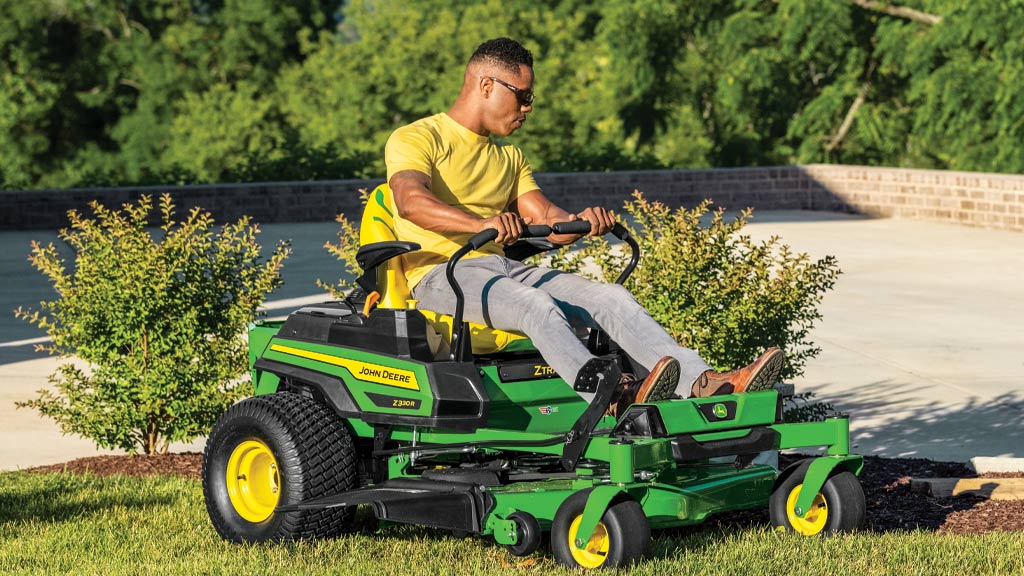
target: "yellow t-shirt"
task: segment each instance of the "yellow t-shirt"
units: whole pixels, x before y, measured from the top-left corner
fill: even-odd
[[[396,130],[389,138],[385,150],[388,182],[396,172],[415,170],[431,176],[431,192],[448,205],[480,218],[492,217],[505,210],[510,203],[528,192],[539,189],[522,152],[515,146],[480,135],[459,124],[444,112],[420,120]],[[472,234],[454,234],[447,236],[426,230],[399,216],[396,209],[394,217],[395,232],[399,240],[419,243],[422,249],[402,256],[407,282],[412,289],[434,265],[447,262],[448,258],[465,243]],[[501,246],[491,241],[465,258],[504,253]]]

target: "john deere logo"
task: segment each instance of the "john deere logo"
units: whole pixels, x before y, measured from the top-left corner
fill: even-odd
[[[713,407],[713,411],[714,415],[718,418],[723,418],[727,417],[728,412],[726,406],[723,404],[715,404]]]

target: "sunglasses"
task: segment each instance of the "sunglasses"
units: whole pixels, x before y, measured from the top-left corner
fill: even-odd
[[[526,90],[518,88],[510,84],[495,77],[486,77],[512,91],[521,106],[532,106],[535,96],[532,90]]]

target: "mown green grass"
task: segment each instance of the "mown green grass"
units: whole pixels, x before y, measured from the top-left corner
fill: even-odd
[[[221,541],[207,519],[199,482],[172,477],[136,478],[14,472],[0,474],[0,574],[376,574],[570,574],[544,552],[525,559],[512,557],[488,538],[457,539],[443,532],[407,526],[392,526],[375,531],[365,513],[360,515],[362,530],[332,541],[242,546]],[[1024,534],[1018,532],[965,537],[925,533],[866,533],[830,538],[805,538],[775,532],[767,528],[698,530],[657,533],[650,559],[623,574],[742,574],[747,575],[810,574],[931,574],[1024,574]]]

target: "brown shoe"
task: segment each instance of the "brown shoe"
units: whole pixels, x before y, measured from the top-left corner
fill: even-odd
[[[621,381],[617,396],[613,397],[606,414],[618,417],[632,404],[660,401],[671,398],[679,381],[680,371],[680,365],[674,357],[666,356],[659,361],[643,381],[638,381],[631,375],[625,375]]]
[[[743,368],[724,373],[709,371],[702,374],[694,383],[691,388],[691,397],[705,397],[724,394],[761,391],[770,389],[777,383],[785,362],[784,353],[778,348],[774,347],[769,349],[752,363]]]

